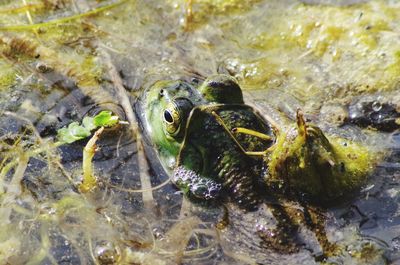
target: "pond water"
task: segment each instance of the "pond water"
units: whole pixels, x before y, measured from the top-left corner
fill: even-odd
[[[0,7],[0,264],[329,264],[400,264],[400,138],[397,119],[391,128],[364,125],[351,117],[362,113],[363,102],[371,103],[374,111],[378,112],[388,104],[400,113],[400,95],[398,91],[400,76],[400,2],[393,1],[197,0],[136,1],[131,0],[2,0]],[[146,136],[141,134],[140,114],[136,113],[142,90],[157,81],[165,79],[202,80],[216,72],[235,76],[244,92],[245,102],[284,126],[286,120],[293,119],[297,108],[301,108],[307,117],[328,133],[360,142],[371,150],[384,155],[363,189],[353,200],[325,211],[325,228],[329,240],[343,247],[342,254],[325,259],[313,235],[306,228],[300,228],[301,248],[294,254],[280,254],[262,246],[247,229],[252,226],[263,224],[266,217],[259,213],[230,212],[231,225],[224,229],[217,229],[216,224],[223,214],[223,209],[202,207],[186,201],[164,173]],[[102,132],[93,162],[94,173],[98,180],[98,186],[93,192],[85,193],[78,189],[82,176],[82,155],[87,139],[68,144],[57,144],[57,130],[86,116],[92,116],[106,108],[127,122]]]

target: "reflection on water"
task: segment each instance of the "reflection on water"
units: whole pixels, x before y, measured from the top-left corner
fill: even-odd
[[[160,79],[202,79],[214,73],[226,73],[236,77],[245,91],[246,102],[280,123],[300,106],[308,117],[329,133],[360,141],[372,149],[387,152],[387,157],[375,171],[368,183],[354,201],[327,211],[326,229],[330,240],[344,246],[342,254],[329,260],[335,264],[383,264],[382,253],[393,264],[400,262],[399,193],[400,138],[398,132],[381,132],[370,128],[363,129],[346,122],[349,107],[364,99],[390,103],[398,111],[400,98],[396,92],[400,70],[400,57],[397,42],[400,32],[400,3],[393,1],[370,1],[353,5],[311,1],[277,1],[171,0],[165,1],[103,0],[23,0],[1,2],[0,11],[0,220],[0,264],[255,264],[315,264],[321,259],[319,245],[307,229],[301,227],[299,234],[304,244],[299,252],[291,255],[282,255],[260,247],[251,232],[252,225],[275,225],[268,211],[245,214],[232,210],[230,227],[220,231],[214,227],[224,213],[222,209],[206,209],[186,202],[164,174],[149,143],[141,140],[133,106],[143,88]],[[98,113],[101,109],[109,109],[131,123],[105,132],[99,142],[93,165],[100,185],[92,194],[81,194],[77,189],[81,176],[82,151],[86,140],[58,147],[54,143],[57,129],[84,117]]]

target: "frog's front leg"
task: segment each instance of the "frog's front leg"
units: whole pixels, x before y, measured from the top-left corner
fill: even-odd
[[[201,201],[209,201],[214,200],[219,197],[221,191],[222,185],[213,180],[200,175],[200,174],[193,170],[185,168],[184,166],[178,166],[174,171],[172,180],[177,187],[189,198]]]
[[[215,180],[206,176],[201,173],[204,166],[204,158],[203,152],[189,141],[185,141],[180,150],[172,178],[172,182],[189,198],[199,202],[210,201],[215,199],[220,196],[222,185]]]

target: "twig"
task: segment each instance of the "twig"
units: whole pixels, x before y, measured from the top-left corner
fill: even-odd
[[[17,196],[21,194],[21,189],[20,184],[23,177],[28,164],[29,158],[25,153],[21,153],[19,157],[18,158],[18,165],[16,168],[15,172],[11,181],[8,187],[9,187],[8,193],[12,193],[16,195]],[[12,190],[9,189],[12,188]]]
[[[182,202],[181,207],[179,219],[184,219],[188,217],[189,215],[190,217],[190,208],[191,204],[185,196],[182,197]]]
[[[151,189],[152,190],[149,173],[148,175],[149,168],[144,151],[142,139],[138,127],[138,123],[132,109],[130,101],[128,96],[126,92],[121,79],[108,53],[104,51],[102,52],[109,70],[109,73],[116,90],[117,96],[130,124],[131,130],[135,138],[136,135],[136,142],[138,151],[137,156],[139,166],[141,186],[143,191],[142,196],[145,209],[154,209],[155,205],[153,195]]]

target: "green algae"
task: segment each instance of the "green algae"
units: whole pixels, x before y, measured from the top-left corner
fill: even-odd
[[[226,64],[229,71],[237,77],[245,89],[266,88],[261,86],[259,80],[264,84],[274,80],[276,76],[282,78],[282,72],[289,73],[286,82],[279,83],[272,82],[266,87],[273,88],[279,87],[295,94],[303,94],[307,88],[311,87],[315,90],[328,90],[327,83],[336,83],[342,86],[349,86],[352,95],[385,90],[394,90],[398,82],[398,76],[395,72],[396,58],[395,54],[396,46],[393,36],[397,35],[399,29],[396,22],[399,7],[396,3],[388,4],[383,1],[372,1],[368,3],[342,7],[296,4],[286,10],[280,9],[279,5],[268,14],[268,19],[257,17],[259,27],[253,32],[244,30],[240,33],[246,34],[246,38],[236,40],[235,36],[229,36],[241,43],[241,47],[255,49],[265,54],[251,59],[239,55],[235,60],[235,67],[231,67],[232,57]],[[231,30],[238,32],[234,27],[241,27],[234,22],[233,25],[225,25],[227,33]],[[319,65],[321,74],[315,72],[311,82],[309,77],[316,69],[311,65]],[[325,75],[325,80],[320,79],[321,75]],[[249,72],[256,73],[249,76]],[[281,16],[281,10],[285,15]],[[262,67],[257,66],[261,63]]]
[[[270,155],[265,158],[268,164],[268,176],[266,176],[266,182],[272,186],[278,186],[278,189],[289,190],[289,192],[302,193],[312,201],[324,204],[338,203],[348,197],[348,195],[358,191],[366,182],[368,177],[382,158],[377,152],[366,147],[359,143],[346,139],[335,137],[325,137],[320,129],[311,125],[307,125],[298,120],[298,124],[297,128],[290,128],[287,132],[283,132],[277,137],[275,145],[271,148]]]
[[[9,65],[7,64],[2,64],[0,67],[0,90],[8,90],[12,85],[16,83],[16,80],[15,80],[18,73],[18,72]]]

